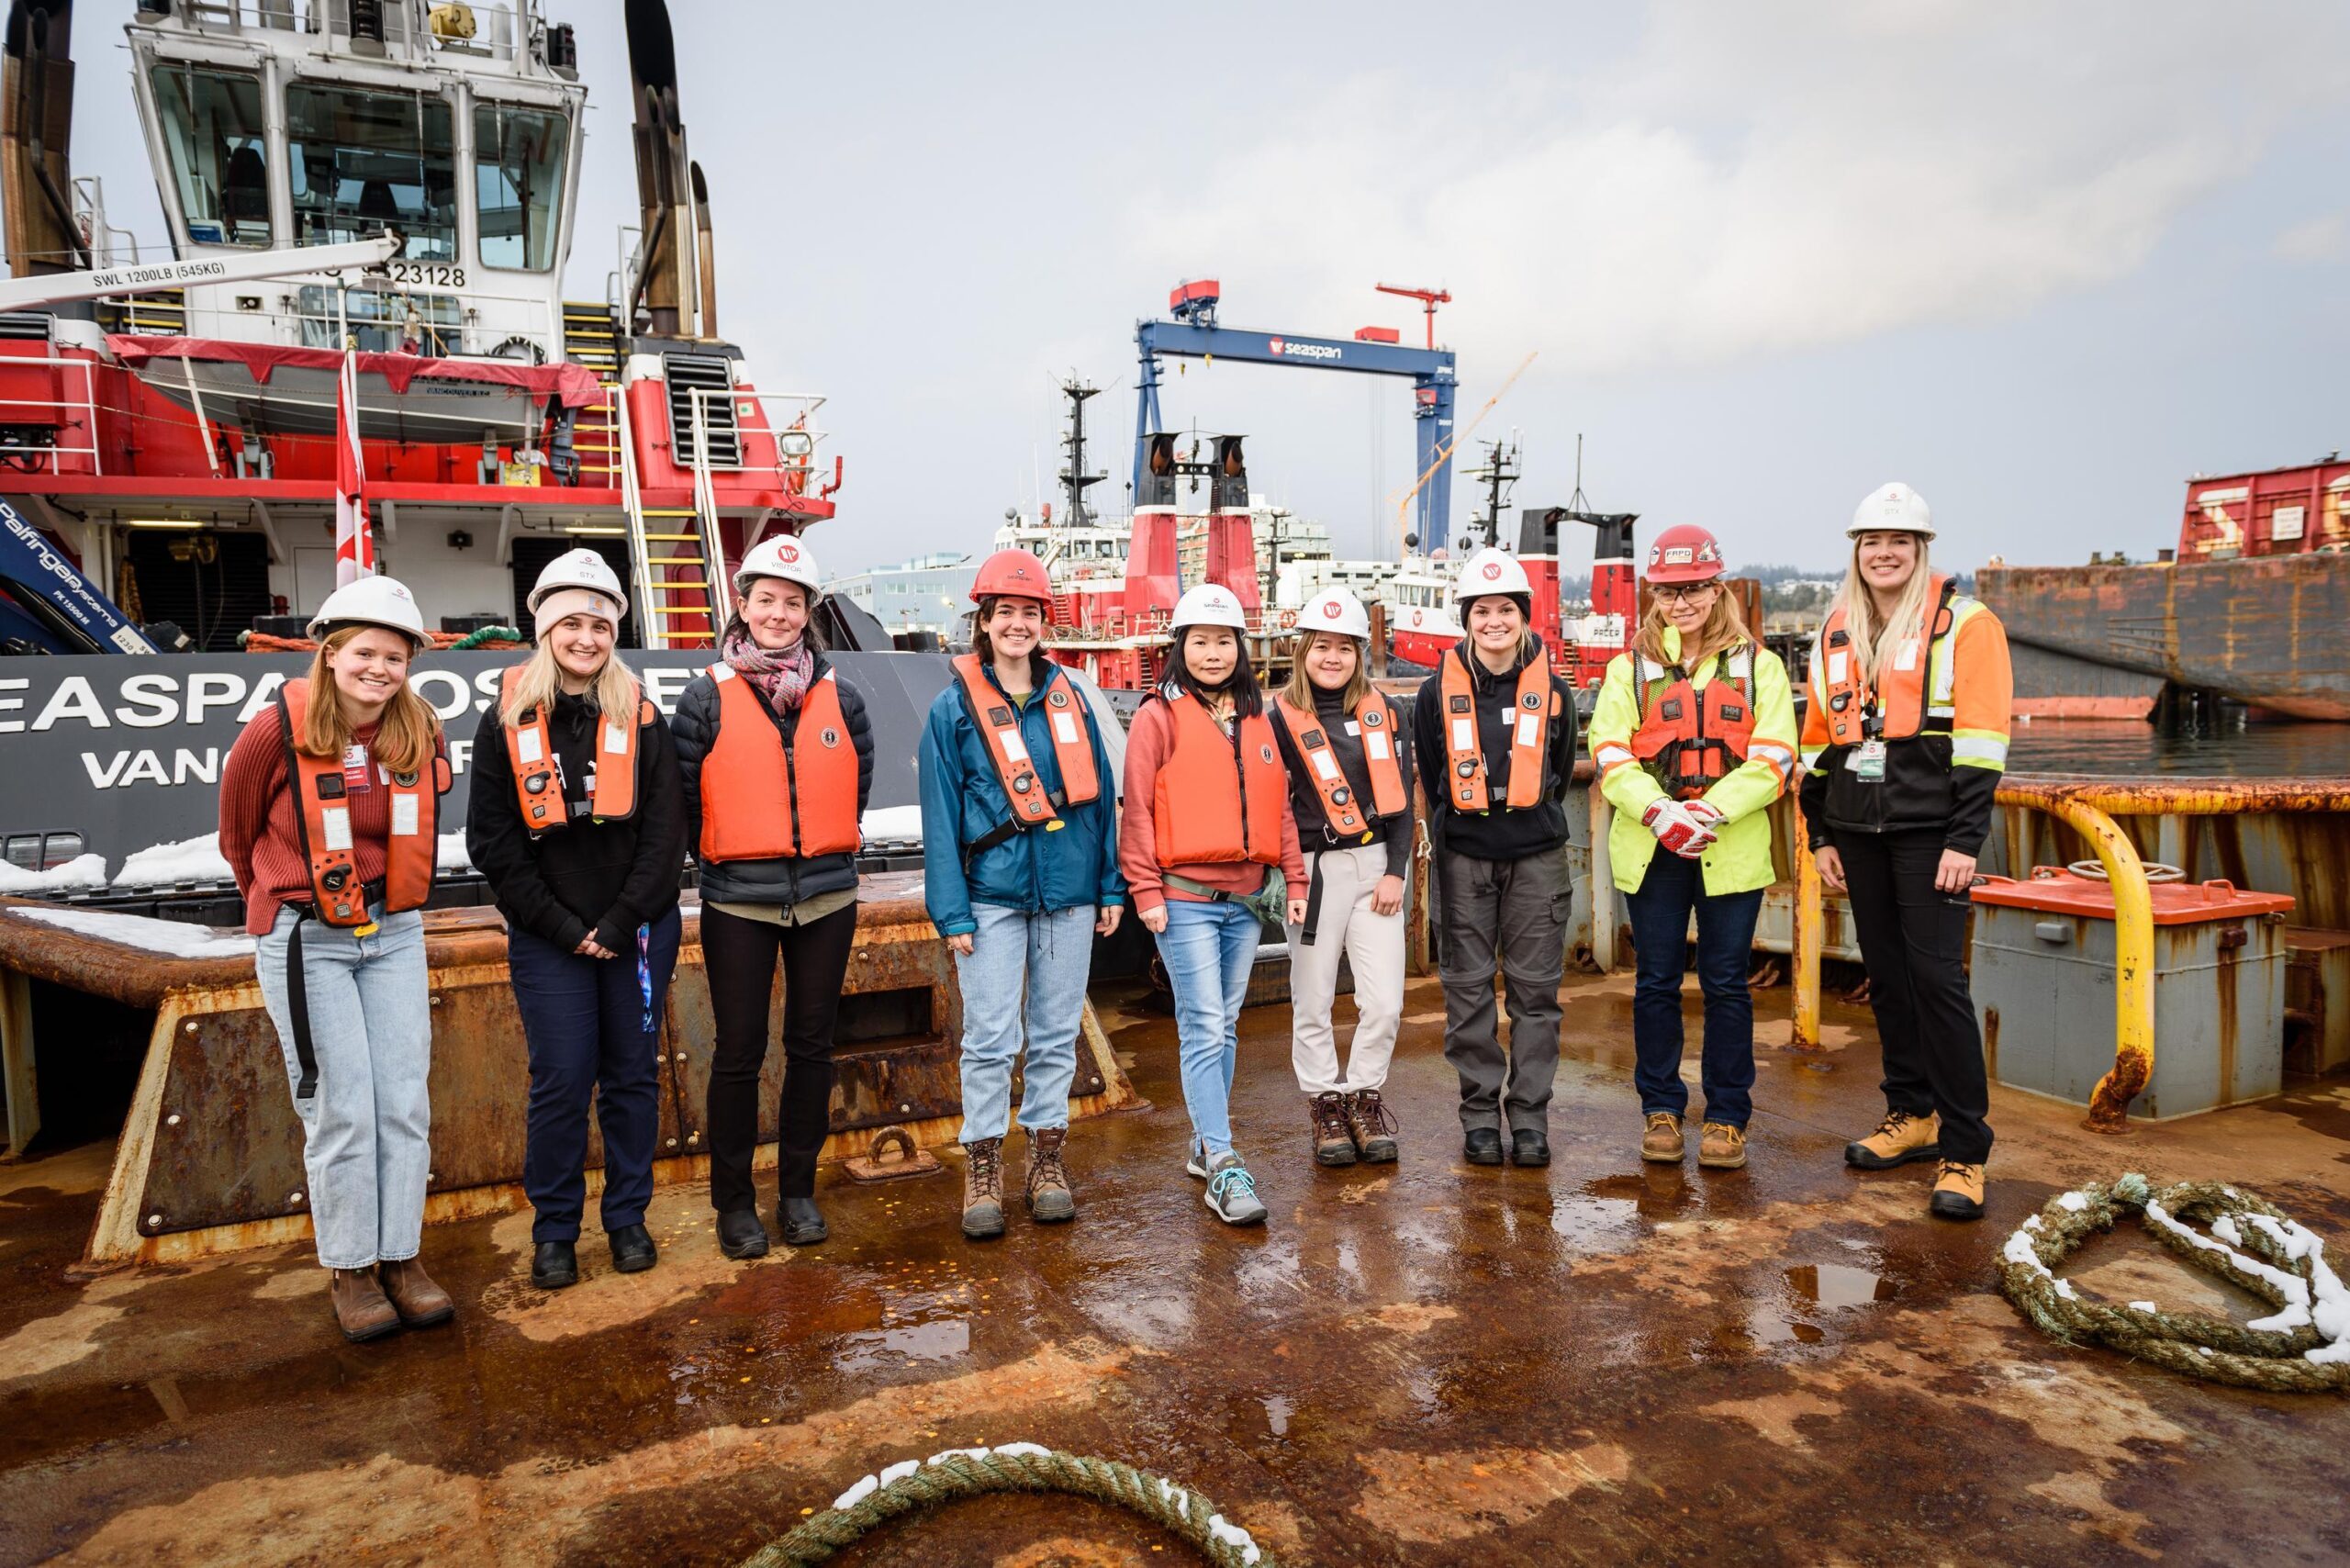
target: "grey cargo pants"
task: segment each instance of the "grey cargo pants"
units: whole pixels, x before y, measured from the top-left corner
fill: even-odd
[[[1567,887],[1561,856],[1551,851],[1516,860],[1485,860],[1438,849],[1434,857],[1440,904],[1442,947],[1440,969],[1446,1004],[1445,1056],[1460,1076],[1460,1116],[1464,1130],[1495,1126],[1505,1118],[1508,1129],[1547,1131],[1547,1114],[1560,1053],[1560,989],[1563,975]],[[1498,1039],[1494,978],[1497,962],[1504,979],[1510,1021],[1508,1055]]]

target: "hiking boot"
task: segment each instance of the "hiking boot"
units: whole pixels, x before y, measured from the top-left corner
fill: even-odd
[[[767,1256],[771,1240],[755,1210],[743,1209],[722,1213],[718,1216],[717,1228],[722,1253],[730,1260],[742,1260]]]
[[[579,1279],[575,1243],[569,1240],[551,1240],[535,1244],[530,1277],[533,1288],[547,1290],[566,1288],[576,1283]]]
[[[1064,1151],[1068,1130],[1064,1127],[1031,1129],[1028,1140],[1028,1161],[1025,1183],[1025,1202],[1032,1219],[1040,1223],[1058,1223],[1073,1218],[1077,1209],[1064,1162]]]
[[[1397,1160],[1396,1121],[1387,1110],[1377,1089],[1358,1090],[1347,1096],[1346,1115],[1348,1133],[1362,1160],[1368,1163],[1389,1163]]]
[[[1930,1200],[1930,1212],[1936,1216],[1966,1222],[1981,1218],[1985,1211],[1985,1166],[1944,1160],[1940,1163],[1938,1179]]]
[[[369,1341],[395,1332],[402,1327],[400,1316],[382,1288],[374,1269],[348,1270],[331,1270],[330,1298],[337,1321],[347,1339],[355,1343]]]
[[[1721,1170],[1740,1169],[1748,1162],[1746,1131],[1741,1127],[1708,1121],[1703,1125],[1698,1159],[1700,1167]]]
[[[431,1279],[417,1259],[381,1262],[376,1271],[380,1284],[404,1326],[410,1328],[429,1327],[447,1322],[454,1316],[453,1302],[447,1293]]]
[[[1195,1143],[1188,1148],[1184,1169],[1187,1175],[1205,1181],[1209,1175],[1208,1162],[1203,1146]]]
[[[967,1238],[984,1239],[1001,1236],[1005,1229],[1002,1188],[1001,1159],[1002,1137],[979,1138],[965,1146],[966,1164],[961,1226]]]
[[[1481,1127],[1465,1131],[1463,1144],[1463,1158],[1468,1163],[1483,1166],[1498,1166],[1504,1163],[1504,1156],[1498,1129]]]
[[[1269,1211],[1257,1195],[1253,1179],[1237,1154],[1228,1152],[1214,1160],[1204,1200],[1208,1208],[1227,1224],[1237,1226],[1264,1222]]]
[[[621,1227],[608,1234],[608,1243],[616,1271],[624,1273],[650,1270],[657,1261],[657,1248],[645,1226],[640,1223]]]
[[[1314,1158],[1316,1163],[1326,1167],[1351,1166],[1359,1157],[1347,1119],[1345,1096],[1333,1090],[1315,1095],[1308,1104],[1314,1140]]]
[[[1914,1161],[1939,1159],[1939,1115],[1932,1114],[1921,1118],[1905,1111],[1890,1110],[1871,1136],[1847,1145],[1843,1155],[1847,1165],[1866,1170],[1890,1169]]]
[[[1547,1167],[1550,1160],[1550,1153],[1546,1132],[1533,1128],[1519,1128],[1513,1133],[1511,1159],[1514,1165],[1523,1168]]]
[[[1640,1146],[1642,1160],[1658,1163],[1678,1163],[1684,1158],[1685,1148],[1683,1120],[1678,1114],[1659,1112],[1646,1114],[1646,1128]]]

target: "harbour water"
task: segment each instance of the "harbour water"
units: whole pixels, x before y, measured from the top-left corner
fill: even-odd
[[[2105,778],[2160,776],[2324,779],[2350,777],[2350,725],[2317,722],[2265,723],[2226,726],[2207,734],[2164,734],[2144,721],[2064,719],[2019,722],[2014,727],[2009,770],[2024,775],[2065,774]]]

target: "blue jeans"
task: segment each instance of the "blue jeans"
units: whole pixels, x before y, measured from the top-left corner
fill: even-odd
[[[1679,1073],[1684,1044],[1681,990],[1686,965],[1684,946],[1692,908],[1697,916],[1696,966],[1704,1001],[1704,1033],[1701,1066],[1707,1120],[1743,1128],[1750,1119],[1754,1075],[1751,993],[1749,984],[1753,938],[1763,890],[1717,895],[1704,893],[1702,866],[1659,848],[1628,905],[1638,956],[1633,1011],[1636,1054],[1635,1079],[1644,1114],[1661,1112],[1684,1115],[1689,1096]]]
[[[419,912],[383,914],[377,906],[378,930],[365,937],[311,920],[302,929],[303,978],[318,1081],[311,1099],[294,1098],[303,1132],[308,1195],[319,1262],[330,1269],[355,1270],[417,1256],[431,1167],[429,1077],[431,1029],[425,943]],[[265,1010],[278,1031],[291,1092],[299,1082],[299,1069],[288,994],[286,957],[298,915],[281,907],[272,931],[257,943],[256,971]]]
[[[1009,1129],[1011,1071],[1024,1040],[1027,1052],[1020,1125],[1029,1130],[1066,1127],[1091,954],[1094,906],[1035,913],[974,902],[973,952],[955,956],[963,1006],[961,1075],[964,1114],[960,1142],[1002,1137]]]
[[[1167,900],[1168,927],[1155,937],[1173,991],[1178,1027],[1181,1076],[1194,1141],[1204,1148],[1210,1161],[1232,1149],[1228,1097],[1237,1062],[1237,1025],[1263,927],[1250,909],[1232,902],[1199,902]]]
[[[532,1243],[577,1240],[583,1214],[588,1115],[592,1100],[603,1147],[600,1218],[606,1232],[642,1223],[653,1193],[652,1167],[659,1132],[659,1030],[680,941],[680,916],[674,908],[648,931],[642,965],[633,937],[617,958],[600,959],[573,953],[520,928],[509,932],[509,969],[527,1042],[530,1072],[523,1186],[533,1209]]]

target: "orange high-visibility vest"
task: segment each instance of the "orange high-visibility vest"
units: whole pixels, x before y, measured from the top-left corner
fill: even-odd
[[[1935,646],[1951,633],[1954,619],[1950,602],[1953,580],[1945,574],[1934,574],[1928,591],[1930,632],[1920,645],[1880,649],[1883,687],[1874,691],[1852,648],[1845,610],[1840,607],[1824,622],[1818,652],[1822,666],[1817,674],[1826,700],[1826,721],[1832,745],[1855,745],[1864,739],[1864,716],[1873,711],[1882,721],[1881,740],[1903,739],[1928,733],[1948,734],[1951,724],[1948,716],[1930,716],[1926,687]]]
[[[502,726],[523,822],[533,836],[565,826],[573,820],[565,780],[560,777],[546,712],[534,706]],[[593,787],[585,813],[596,821],[621,821],[633,815],[637,806],[637,745],[641,726],[653,721],[654,711],[635,682],[631,682],[632,721],[609,716],[600,717]],[[509,667],[501,680],[500,712],[509,704],[524,666]]]
[[[845,720],[834,670],[828,668],[812,683],[800,706],[792,746],[787,751],[778,726],[759,692],[722,662],[708,668],[720,698],[719,728],[700,769],[700,859],[715,862],[798,857],[856,852],[860,846],[857,756]]]
[[[1451,806],[1463,812],[1483,812],[1490,809],[1486,765],[1479,737],[1473,680],[1465,662],[1471,656],[1464,640],[1443,659],[1440,690],[1444,707],[1442,716],[1450,778],[1448,786]],[[1524,810],[1539,804],[1550,720],[1557,706],[1546,658],[1536,657],[1520,671],[1513,704],[1509,774],[1505,803],[1506,809]]]
[[[1301,711],[1283,698],[1274,699],[1282,722],[1306,766],[1308,777],[1320,798],[1326,822],[1336,834],[1371,836],[1371,817],[1391,817],[1405,810],[1406,802],[1395,750],[1396,728],[1392,709],[1381,693],[1370,690],[1352,715],[1361,731],[1372,796],[1369,816],[1348,783],[1318,714]]]
[[[1679,664],[1659,666],[1634,653],[1635,694],[1641,706],[1641,722],[1630,740],[1634,755],[1670,796],[1693,801],[1745,761],[1756,722],[1751,699],[1753,662],[1751,644],[1716,653],[1712,678],[1699,689]],[[1652,684],[1671,681],[1651,699]]]
[[[1173,722],[1174,743],[1155,780],[1154,811],[1157,857],[1161,866],[1251,861],[1275,867],[1281,863],[1282,814],[1288,785],[1270,720],[1262,713],[1238,719],[1230,736],[1198,700],[1184,691],[1165,699]]]
[[[987,748],[998,779],[1011,803],[1016,823],[1024,827],[1057,822],[1056,801],[1039,778],[1021,734],[1018,711],[1012,700],[988,680],[982,661],[975,655],[963,655],[953,660],[953,669],[964,695],[967,711]],[[1073,684],[1056,668],[1035,697],[1046,703],[1055,758],[1062,784],[1058,804],[1082,804],[1099,799],[1100,786],[1092,746]]]
[[[297,796],[298,834],[310,876],[315,915],[328,925],[350,928],[370,924],[365,888],[358,878],[342,759],[308,756],[296,745],[307,711],[310,686],[304,679],[286,681],[276,697],[288,755],[288,777]],[[437,754],[426,773],[389,775],[390,819],[383,902],[386,913],[420,909],[429,901],[436,871],[438,797],[453,784],[448,759]]]

